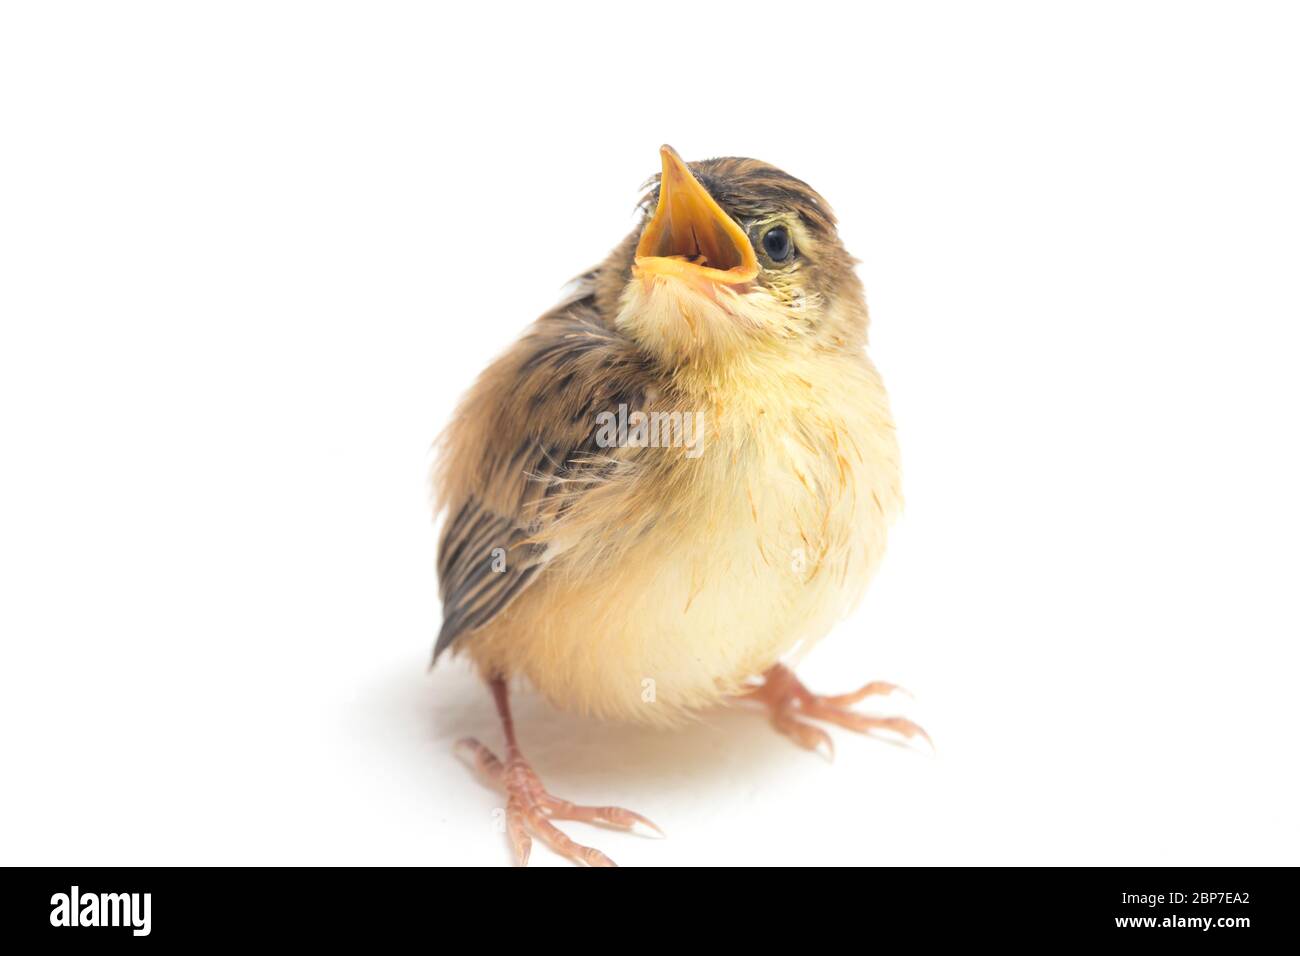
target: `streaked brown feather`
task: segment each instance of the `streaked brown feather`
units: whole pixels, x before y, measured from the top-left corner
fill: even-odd
[[[599,321],[585,276],[586,292],[541,319],[511,351],[491,365],[467,397],[442,442],[443,471],[440,480],[449,516],[439,545],[438,572],[444,618],[435,649],[435,659],[463,635],[472,632],[506,609],[548,563],[548,533],[585,492],[609,477],[616,464],[595,442],[596,414],[624,403],[640,407],[648,361]]]

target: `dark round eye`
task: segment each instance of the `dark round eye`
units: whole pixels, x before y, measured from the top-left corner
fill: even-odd
[[[773,262],[785,262],[792,256],[794,249],[788,229],[782,226],[775,226],[762,235],[762,243],[764,251]]]

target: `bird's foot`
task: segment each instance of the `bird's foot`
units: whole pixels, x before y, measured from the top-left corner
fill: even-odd
[[[644,816],[620,807],[577,805],[550,795],[526,760],[516,752],[503,762],[484,745],[474,738],[464,738],[456,743],[456,751],[470,760],[481,775],[506,793],[505,826],[518,866],[527,866],[532,844],[530,830],[558,854],[576,863],[592,866],[612,867],[617,865],[608,856],[598,850],[578,844],[551,823],[551,819],[581,821],[631,831],[641,824],[662,837],[663,831]]]
[[[872,682],[848,694],[824,696],[810,692],[789,668],[778,664],[764,673],[763,683],[745,694],[744,699],[758,700],[769,708],[774,727],[808,750],[824,749],[829,759],[834,757],[834,745],[829,733],[806,718],[833,724],[874,737],[877,731],[889,731],[907,740],[917,737],[924,739],[933,749],[933,742],[924,729],[912,721],[903,717],[866,715],[855,712],[850,706],[869,696],[888,694],[902,689],[885,682]]]

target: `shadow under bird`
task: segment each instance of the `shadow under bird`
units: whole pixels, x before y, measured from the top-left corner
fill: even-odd
[[[644,817],[623,808],[579,806],[549,794],[519,748],[507,700],[510,679],[523,677],[556,706],[601,719],[674,726],[705,709],[744,699],[766,707],[775,728],[809,750],[832,745],[819,723],[926,738],[909,719],[858,714],[852,704],[896,688],[880,681],[834,697],[812,694],[782,662],[825,635],[859,600],[885,548],[887,529],[901,506],[898,450],[885,388],[865,352],[868,316],[862,289],[826,201],[805,183],[759,160],[722,158],[688,164],[666,145],[636,228],[598,267],[579,278],[576,293],[534,323],[516,344],[488,367],[462,401],[442,438],[434,480],[438,509],[446,514],[437,555],[443,622],[434,653],[466,653],[490,687],[505,733],[503,758],[472,738],[456,745],[478,771],[507,794],[506,829],[518,863],[527,863],[533,834],[575,863],[614,865],[603,852],[576,844],[551,821],[568,820],[657,829]]]

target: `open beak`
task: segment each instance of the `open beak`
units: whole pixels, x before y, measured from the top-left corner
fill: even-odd
[[[665,145],[661,147],[662,173],[657,206],[653,216],[644,229],[636,250],[634,272],[639,275],[659,275],[701,279],[720,284],[737,285],[752,281],[760,272],[757,258],[746,234],[694,177],[685,163],[672,147]]]

